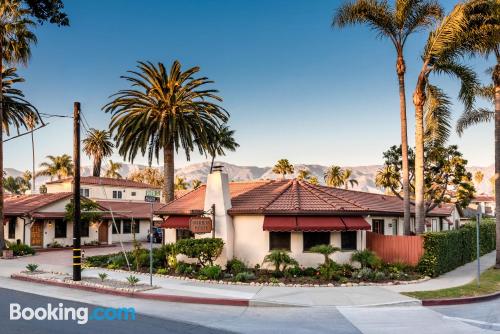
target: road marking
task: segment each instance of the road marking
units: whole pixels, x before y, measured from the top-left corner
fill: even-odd
[[[493,323],[482,321],[471,319],[457,317],[443,316],[444,320],[445,319],[455,320],[467,323],[475,324],[480,325],[492,327],[496,327],[500,329],[500,323]]]

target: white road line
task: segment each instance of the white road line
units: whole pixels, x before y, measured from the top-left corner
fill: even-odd
[[[493,327],[500,329],[500,323],[493,323],[482,321],[471,319],[457,317],[443,316],[443,318],[447,319],[460,321],[462,322],[480,325],[486,326]]]

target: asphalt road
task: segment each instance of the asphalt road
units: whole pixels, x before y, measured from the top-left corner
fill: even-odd
[[[23,307],[29,307],[34,309],[38,307],[46,307],[49,302],[56,307],[59,303],[63,303],[64,307],[88,307],[90,312],[98,306],[93,305],[52,298],[11,290],[0,288],[0,333],[5,334],[17,333],[28,334],[87,333],[96,333],[115,334],[132,333],[136,334],[143,333],[223,333],[232,333],[218,329],[207,328],[199,325],[165,319],[156,318],[137,314],[135,320],[101,320],[103,321],[89,320],[86,324],[78,325],[77,321],[71,320],[56,321],[54,320],[9,320],[10,307],[10,303],[18,303]],[[123,307],[132,307],[129,305],[123,305]]]
[[[500,299],[478,303],[462,305],[445,306],[431,307],[431,309],[453,319],[458,320],[477,327],[490,330],[500,331]]]

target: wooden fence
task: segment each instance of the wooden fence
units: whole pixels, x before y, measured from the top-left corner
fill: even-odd
[[[366,244],[367,248],[373,251],[385,262],[391,263],[398,262],[406,263],[412,265],[416,265],[420,259],[424,252],[423,245],[423,238],[419,236],[388,236],[366,231]]]

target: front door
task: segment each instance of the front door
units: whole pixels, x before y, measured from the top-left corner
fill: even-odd
[[[42,247],[43,245],[43,223],[41,222],[34,222],[31,227],[31,246],[34,247]]]
[[[99,224],[98,235],[98,240],[100,244],[107,244],[108,242],[108,223],[107,221],[105,222],[101,222],[100,226]]]

